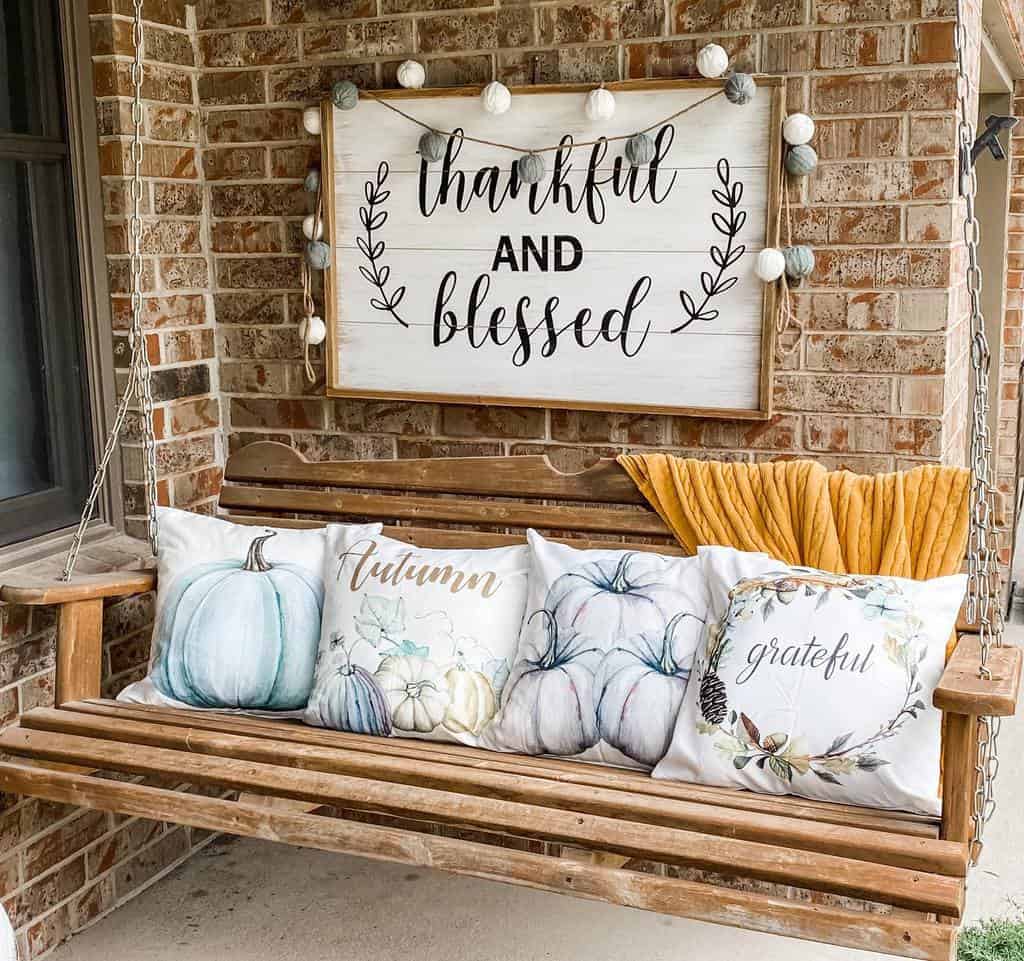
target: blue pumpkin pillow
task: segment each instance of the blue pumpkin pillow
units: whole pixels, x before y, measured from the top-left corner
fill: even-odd
[[[314,689],[304,718],[309,724],[357,733],[446,740],[475,745],[496,712],[502,686],[508,678],[526,603],[528,552],[526,545],[489,549],[423,549],[379,534],[379,527],[329,527],[323,633]]]
[[[482,744],[491,749],[535,755],[555,755],[647,769],[654,766],[668,749],[706,616],[708,596],[698,559],[624,550],[579,550],[547,540],[531,529],[527,535],[531,552],[527,610],[511,675],[504,689],[500,713],[484,734]]]
[[[312,687],[316,652],[319,644],[324,591],[322,580],[325,530],[288,530],[246,526],[174,509],[160,508],[158,512],[159,543],[157,604],[148,676],[124,689],[118,698],[128,702],[208,709],[282,713],[302,712]]]

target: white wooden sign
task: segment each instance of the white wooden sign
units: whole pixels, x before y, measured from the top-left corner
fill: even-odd
[[[625,141],[581,143],[644,129],[721,89],[718,81],[658,81],[615,84],[616,115],[601,125],[587,120],[583,107],[588,85],[515,89],[511,110],[497,118],[484,112],[473,89],[387,92],[387,103],[435,129],[454,133],[444,159],[428,166],[416,151],[422,128],[376,99],[363,97],[353,111],[324,107],[325,202],[333,261],[328,277],[328,392],[335,395],[450,400],[590,409],[643,410],[750,418],[768,417],[776,297],[753,273],[759,249],[777,238],[783,88],[778,78],[764,78],[752,103],[740,107],[719,96],[651,130],[657,153],[651,165],[632,169],[624,157]],[[521,184],[511,170],[519,153],[462,139],[458,133],[528,148],[563,143],[562,150],[543,154],[547,173],[538,185]]]

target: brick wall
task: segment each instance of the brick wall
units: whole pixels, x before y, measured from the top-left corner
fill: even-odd
[[[954,97],[952,0],[889,3],[781,0],[743,4],[650,0],[580,4],[394,0],[257,0],[201,3],[197,11],[202,106],[208,118],[203,152],[225,425],[230,446],[266,437],[289,442],[311,457],[390,457],[550,451],[563,463],[645,447],[747,459],[804,453],[861,471],[888,470],[951,453],[956,426],[942,417],[961,385],[947,375],[947,359],[961,347],[946,334],[955,306],[948,290],[952,269]],[[815,245],[820,267],[795,304],[808,333],[796,351],[782,360],[775,386],[776,417],[765,425],[656,416],[326,399],[303,381],[299,338],[299,224],[310,203],[300,181],[318,145],[301,130],[300,110],[344,77],[364,86],[394,86],[395,66],[408,55],[424,61],[430,85],[501,80],[507,82],[594,80],[693,74],[694,51],[712,38],[726,45],[741,68],[788,75],[789,109],[806,109],[818,120],[819,171],[794,193],[797,239]]]
[[[586,3],[473,0],[200,0],[146,0],[146,346],[153,363],[161,502],[212,511],[226,449],[258,439],[281,439],[315,458],[420,456],[547,451],[563,466],[626,449],[658,448],[696,455],[750,459],[806,454],[832,465],[873,472],[962,455],[967,396],[967,329],[954,181],[953,0],[602,0]],[[363,86],[393,86],[396,66],[408,56],[425,62],[430,85],[608,80],[693,74],[694,51],[711,39],[726,45],[741,69],[786,74],[790,110],[808,110],[818,122],[819,171],[793,191],[796,238],[817,248],[819,269],[794,300],[806,335],[780,362],[775,384],[776,416],[764,424],[659,416],[326,399],[304,381],[298,335],[300,222],[310,202],[300,182],[319,145],[302,131],[301,111],[343,77]],[[14,918],[26,957],[37,957],[74,929],[126,899],[208,839],[201,832],[117,818],[0,796],[0,897]],[[89,0],[117,361],[127,359],[128,288],[124,214],[130,126],[130,2]],[[54,611],[0,606],[0,724],[52,699]],[[107,607],[105,685],[111,693],[141,674],[147,655],[152,598]],[[1024,214],[1024,170],[1015,169],[1005,370],[1016,382],[1020,324],[1020,215]],[[129,531],[143,532],[137,418],[124,448]],[[1012,437],[1017,402],[1010,386],[1002,393],[1001,434]],[[92,570],[119,565],[125,559],[117,549],[85,558]]]

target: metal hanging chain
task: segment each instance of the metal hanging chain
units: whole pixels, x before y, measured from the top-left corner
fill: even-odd
[[[119,439],[133,400],[138,399],[142,425],[148,537],[154,556],[158,548],[156,509],[157,497],[155,442],[151,385],[151,368],[146,350],[143,326],[143,278],[144,264],[142,255],[143,143],[143,0],[133,0],[134,13],[133,30],[134,58],[131,69],[133,92],[132,112],[133,136],[131,147],[132,173],[130,184],[131,203],[128,230],[130,248],[131,318],[130,336],[131,356],[127,380],[94,475],[92,486],[68,552],[62,576],[66,582],[71,579],[85,533],[105,483],[110,462],[117,449]]]
[[[970,302],[971,364],[975,379],[971,428],[970,457],[973,474],[970,535],[968,553],[968,619],[979,627],[980,659],[979,677],[986,679],[992,677],[988,664],[992,647],[1002,646],[1004,627],[995,511],[996,497],[989,426],[991,357],[981,305],[982,275],[978,255],[980,232],[975,206],[977,176],[971,153],[976,133],[970,112],[970,83],[966,62],[969,41],[964,14],[965,0],[958,0],[956,11],[956,45],[958,76],[958,141],[960,192],[965,202],[964,239],[968,257],[967,286]],[[995,810],[993,789],[999,766],[998,749],[1000,718],[980,717],[979,722],[979,744],[976,772],[977,776],[972,806],[973,835],[971,841],[971,861],[977,863],[983,848],[983,831]]]

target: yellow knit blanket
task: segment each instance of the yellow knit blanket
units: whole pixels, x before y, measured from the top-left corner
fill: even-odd
[[[724,545],[747,551],[762,551],[788,563],[811,566],[838,573],[877,574],[922,579],[952,574],[961,570],[968,537],[970,474],[966,469],[924,464],[911,470],[871,476],[827,470],[813,461],[795,461],[758,464],[707,462],[661,454],[621,455],[618,460],[688,553],[695,553],[698,545]]]

